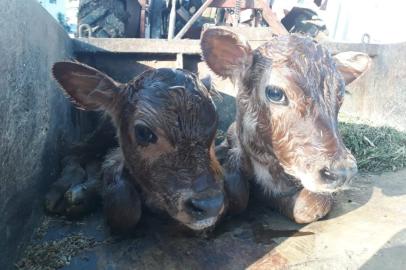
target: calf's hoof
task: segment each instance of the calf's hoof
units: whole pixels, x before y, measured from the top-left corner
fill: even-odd
[[[67,190],[64,197],[66,204],[65,214],[68,218],[72,218],[74,219],[82,217],[87,214],[93,211],[100,205],[101,201],[99,193],[99,186],[100,182],[99,179],[89,179],[83,183],[74,186]]]
[[[98,172],[99,174],[100,167],[98,162],[92,162],[86,165],[85,169],[73,158],[68,157],[60,178],[54,183],[52,185],[50,191],[46,194],[45,203],[45,207],[48,212],[54,214],[61,214],[73,219],[79,218],[91,212],[100,204],[99,191],[100,182]]]
[[[301,189],[303,190],[299,191],[293,203],[293,215],[291,218],[297,223],[304,224],[313,222],[318,220],[322,218],[328,214],[331,209],[333,203],[333,199],[331,195],[327,194],[320,194],[311,192],[305,189]]]
[[[48,192],[45,197],[45,208],[47,212],[54,214],[65,214],[65,211],[69,203],[65,199],[65,193],[72,187],[85,181],[86,177],[86,172],[76,160],[68,157],[64,160],[65,164],[61,174],[60,178],[52,184]]]

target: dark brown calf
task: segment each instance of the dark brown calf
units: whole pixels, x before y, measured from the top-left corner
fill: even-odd
[[[84,64],[69,62],[55,63],[53,70],[53,75],[74,103],[80,108],[87,110],[98,110],[107,112],[111,117],[116,129],[120,147],[108,154],[103,163],[101,193],[107,221],[115,231],[130,231],[137,223],[141,214],[141,201],[151,208],[165,212],[178,221],[194,230],[202,230],[213,226],[224,212],[225,198],[221,170],[214,153],[214,139],[217,126],[217,115],[208,90],[192,73],[177,69],[160,69],[147,71],[126,84],[120,84],[101,72]],[[89,189],[87,181],[81,193],[71,188],[63,195],[68,187],[57,183],[48,195],[47,209],[52,211],[58,193],[70,202],[75,201],[73,195],[78,197]],[[72,169],[78,167],[71,160],[66,168],[74,172],[81,179],[85,175],[84,171]]]
[[[353,80],[366,70],[369,64],[369,57],[361,53],[344,53],[337,56],[339,63],[320,45],[308,38],[295,35],[277,37],[254,50],[236,34],[223,29],[210,29],[203,33],[201,45],[205,61],[214,72],[221,76],[230,78],[237,90],[237,110],[236,123],[230,128],[228,140],[220,147],[223,153],[227,148],[226,175],[237,172],[244,177],[253,178],[274,207],[289,217],[300,223],[312,222],[324,216],[329,212],[332,202],[331,193],[337,190],[350,180],[357,171],[356,161],[344,144],[339,133],[337,116],[343,101],[345,90],[345,84]]]

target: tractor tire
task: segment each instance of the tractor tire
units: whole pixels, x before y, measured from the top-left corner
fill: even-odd
[[[115,38],[124,37],[127,20],[129,16],[126,10],[125,0],[80,0],[80,3],[78,13],[78,25],[86,24],[89,25],[92,30],[91,37],[110,38]],[[89,33],[84,33],[85,37]]]

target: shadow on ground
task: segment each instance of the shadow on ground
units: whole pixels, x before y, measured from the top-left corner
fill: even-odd
[[[405,247],[406,239],[406,228],[395,235],[389,240],[385,244],[380,250],[374,254],[372,258],[367,261],[360,269],[363,270],[378,270],[385,269],[389,270],[393,269],[404,269],[406,265],[406,256],[405,258],[406,250],[406,245]]]
[[[214,231],[199,235],[195,234],[165,217],[161,217],[151,213],[145,213],[134,235],[129,238],[112,237],[104,223],[101,213],[95,213],[79,221],[72,222],[60,218],[46,217],[42,230],[44,234],[38,242],[58,241],[68,236],[80,234],[84,236],[94,238],[96,242],[94,248],[84,251],[73,257],[69,265],[62,269],[134,269],[134,266],[138,269],[244,269],[269,252],[284,238],[291,237],[300,237],[314,232],[299,231],[301,226],[294,224],[273,212],[253,203],[244,215],[225,219]]]

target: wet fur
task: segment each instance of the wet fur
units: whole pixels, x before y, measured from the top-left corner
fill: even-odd
[[[330,211],[333,202],[332,193],[342,187],[324,182],[320,177],[320,170],[325,167],[344,166],[354,167],[355,159],[344,145],[338,130],[337,116],[345,94],[345,83],[328,51],[310,39],[294,35],[277,37],[252,51],[245,41],[232,32],[218,28],[208,30],[203,34],[201,44],[204,58],[212,70],[221,76],[230,78],[238,90],[236,99],[237,107],[236,121],[229,129],[227,139],[217,148],[228,171],[239,171],[248,179],[253,179],[253,192],[265,202],[285,215],[299,223],[308,223],[323,217]],[[285,105],[275,105],[266,100],[264,88],[270,83],[285,90],[289,103]]]
[[[89,110],[102,110],[108,113],[114,126],[106,126],[110,135],[115,133],[119,146],[106,155],[103,161],[100,193],[107,222],[114,231],[127,233],[133,230],[141,216],[141,203],[152,209],[165,213],[193,230],[200,231],[214,226],[224,213],[226,206],[222,170],[214,152],[214,138],[217,126],[217,115],[209,90],[195,75],[185,70],[165,68],[147,71],[125,84],[118,83],[99,71],[80,63],[62,62],[55,65],[53,71],[54,76],[74,103],[81,108]],[[146,126],[155,134],[157,139],[154,143],[142,144],[138,142],[135,130],[136,125]],[[201,202],[199,206],[216,203],[216,207],[208,214],[190,206],[190,200]],[[108,140],[102,140],[93,135],[88,141],[95,142],[98,147],[115,145]],[[90,153],[80,156],[85,160],[95,149],[80,144],[75,150],[88,149]],[[64,190],[58,190],[58,194],[63,197]],[[53,207],[47,207],[52,213]]]

